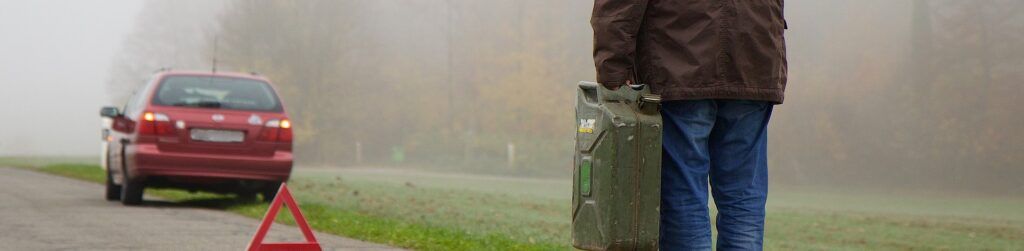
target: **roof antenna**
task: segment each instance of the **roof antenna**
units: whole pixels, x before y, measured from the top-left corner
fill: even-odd
[[[215,73],[217,72],[217,57],[218,41],[218,37],[216,34],[214,37],[214,44],[212,60],[212,72]]]

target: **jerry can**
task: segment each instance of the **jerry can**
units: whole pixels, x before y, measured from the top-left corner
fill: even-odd
[[[575,141],[572,219],[572,241],[574,247],[586,250],[657,250],[660,219],[660,194],[662,139],[662,120],[659,110],[660,97],[651,93],[648,86],[621,87],[613,91],[593,82],[581,82],[578,86],[576,104],[577,131]]]

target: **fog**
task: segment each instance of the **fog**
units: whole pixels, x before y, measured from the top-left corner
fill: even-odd
[[[142,2],[127,0],[105,1],[24,1],[2,0],[0,4],[0,61],[0,117],[3,121],[0,127],[0,155],[81,155],[98,153],[99,121],[96,116],[98,107],[109,102],[106,90],[110,63],[124,37],[130,29]]]
[[[570,176],[573,133],[573,94],[577,80],[594,80],[589,0],[461,0],[179,1],[4,1],[0,10],[0,72],[2,129],[0,133],[0,155],[50,155],[91,154],[97,150],[98,108],[105,104],[119,104],[155,70],[165,68],[206,70],[217,57],[219,69],[261,73],[274,81],[295,124],[296,152],[301,166],[349,167],[354,166],[397,167],[518,176],[564,178]],[[948,0],[791,0],[786,2],[787,34],[790,76],[785,105],[778,106],[770,130],[771,179],[775,184],[994,193],[1018,196],[1024,193],[1024,120],[1021,116],[1024,70],[1024,2],[1009,0],[964,1]]]

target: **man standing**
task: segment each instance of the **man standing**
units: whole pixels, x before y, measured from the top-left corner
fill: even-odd
[[[717,222],[719,250],[762,250],[767,192],[767,126],[774,104],[782,104],[787,77],[787,66],[784,36],[783,0],[596,0],[591,21],[595,36],[594,55],[599,83],[612,90],[628,84],[647,84],[664,99],[661,112],[664,120],[660,250],[711,250],[711,227],[708,206],[708,186],[718,209]]]

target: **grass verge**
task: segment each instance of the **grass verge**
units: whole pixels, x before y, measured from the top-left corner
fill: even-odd
[[[569,250],[569,205],[567,197],[571,188],[567,181],[506,178],[483,176],[438,174],[405,170],[300,169],[296,171],[289,185],[314,228],[320,231],[369,241],[422,250]],[[780,188],[769,199],[765,250],[1021,250],[1024,244],[1024,201],[1018,198],[963,197],[929,194],[884,194],[839,190],[831,191]],[[262,217],[266,209],[266,204],[236,200],[232,197],[201,193],[193,194],[181,191],[150,189],[147,194],[156,195],[184,205],[225,210],[256,218]],[[98,182],[104,180],[100,169],[91,165],[62,165],[40,166],[39,171]],[[284,213],[278,221],[291,224],[290,215]]]
[[[498,233],[471,233],[461,229],[435,225],[410,223],[335,207],[329,204],[312,201],[306,196],[297,198],[311,227],[319,231],[379,243],[419,250],[551,250],[566,249],[567,246],[550,243],[532,243],[518,241]],[[187,206],[224,210],[255,218],[262,218],[267,210],[268,204],[241,200],[229,196],[206,193],[193,193],[172,189],[147,189],[145,193]],[[50,164],[42,166],[17,165],[17,167],[26,168],[43,172],[102,184],[105,180],[105,174],[98,166],[82,164]],[[294,193],[301,194],[312,188],[300,180],[293,180],[290,186]],[[277,220],[283,224],[295,225],[291,215],[282,211]]]

